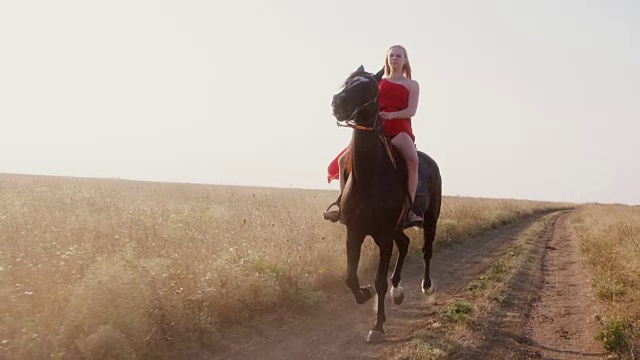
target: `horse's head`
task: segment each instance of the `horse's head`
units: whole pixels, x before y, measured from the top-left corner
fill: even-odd
[[[382,79],[383,69],[374,75],[365,71],[363,66],[361,66],[345,80],[343,88],[340,92],[334,95],[331,103],[334,116],[338,122],[353,122],[358,125],[371,126],[377,114],[378,109],[378,82]]]

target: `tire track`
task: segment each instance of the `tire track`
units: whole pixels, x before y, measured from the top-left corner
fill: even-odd
[[[606,359],[608,354],[594,338],[600,328],[592,316],[597,313],[597,304],[590,292],[590,280],[586,271],[582,269],[578,243],[571,231],[568,212],[555,217],[551,225],[546,227],[537,237],[526,263],[522,263],[510,280],[505,299],[486,321],[485,327],[482,335],[485,340],[481,347],[458,358],[465,359]]]

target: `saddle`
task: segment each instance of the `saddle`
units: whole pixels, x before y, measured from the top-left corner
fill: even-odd
[[[331,204],[323,214],[324,219],[334,222],[338,222],[345,224],[341,211],[344,204],[344,200],[348,198],[349,191],[351,187],[352,180],[350,167],[351,161],[347,161],[348,166],[340,176],[344,176],[347,178],[344,190],[338,197],[335,202]],[[428,171],[426,163],[422,157],[418,156],[419,161],[418,172],[418,184],[414,203],[414,207],[424,212],[427,206],[426,187],[426,179]],[[398,169],[398,162],[403,160],[400,154],[391,144],[389,136],[384,133],[380,133],[380,139],[383,144],[390,161],[394,168]],[[411,207],[411,200],[408,191],[405,191],[405,200],[403,203],[403,207],[397,222],[397,228],[403,230],[416,225],[405,222],[407,213]],[[329,211],[332,206],[337,206],[339,210]]]

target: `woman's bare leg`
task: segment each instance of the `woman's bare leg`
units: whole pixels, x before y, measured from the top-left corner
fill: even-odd
[[[350,149],[348,149],[338,158],[339,175],[340,191],[341,196],[346,185],[346,179],[344,175],[344,171],[347,165],[347,160],[349,153]],[[323,213],[324,218],[333,222],[337,221],[344,222],[341,215],[340,210],[334,210],[330,211],[328,210]],[[339,207],[339,204],[335,203],[329,207],[336,205]]]
[[[391,142],[404,158],[407,166],[408,174],[408,189],[412,202],[414,201],[418,182],[418,160],[417,151],[411,137],[405,133],[400,133],[391,140]]]
[[[339,171],[339,175],[340,193],[342,194],[343,191],[346,184],[346,179],[344,175],[344,170],[346,166],[346,162],[348,154],[350,150],[346,150],[339,158],[338,161]]]

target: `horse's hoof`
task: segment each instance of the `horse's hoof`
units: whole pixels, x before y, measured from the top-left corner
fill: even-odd
[[[367,342],[373,344],[382,343],[385,339],[385,335],[383,332],[375,330],[370,330],[370,331],[367,338]]]
[[[356,303],[359,304],[363,304],[367,302],[368,300],[372,298],[374,293],[373,288],[370,284],[366,286],[362,287],[359,288],[359,292],[356,296]]]
[[[425,288],[424,285],[424,279],[422,282],[422,291],[424,295],[432,295],[435,291],[435,287],[432,281],[430,285],[428,288]]]
[[[401,286],[397,286],[399,287],[392,287],[391,290],[391,295],[395,305],[401,305],[405,297],[403,289]]]
[[[373,285],[366,285],[368,286],[361,287],[360,290],[364,297],[365,302],[366,301],[372,298],[375,292],[372,286]]]

